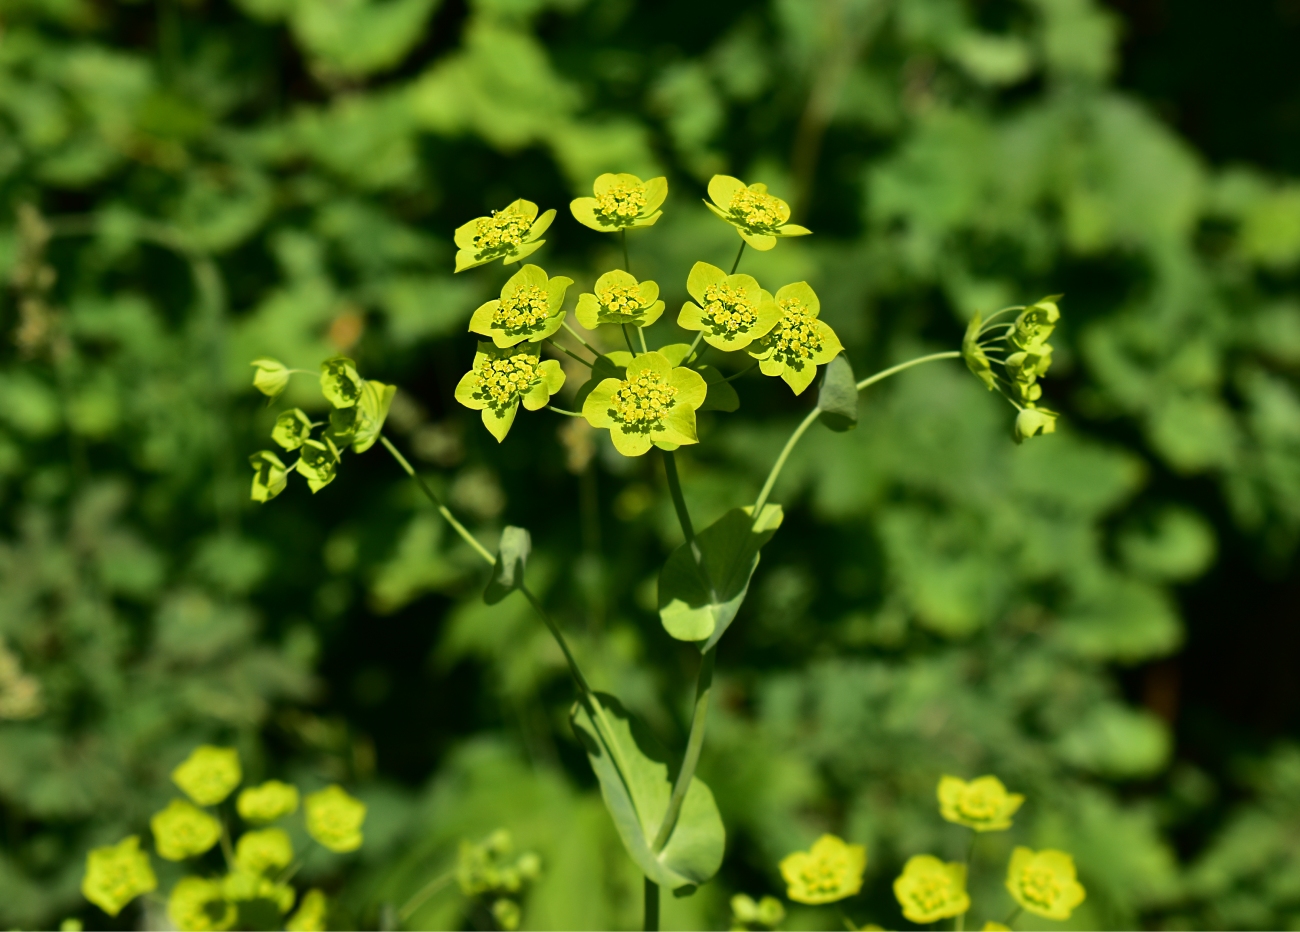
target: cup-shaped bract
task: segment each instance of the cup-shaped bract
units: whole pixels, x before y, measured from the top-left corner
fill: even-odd
[[[667,357],[657,352],[639,354],[628,363],[625,378],[605,378],[588,394],[581,413],[593,427],[608,429],[615,448],[625,456],[639,456],[648,451],[652,445],[680,445],[697,443],[696,412],[705,399],[707,386],[703,377],[689,368],[673,366]]]
[[[509,347],[524,341],[538,342],[554,334],[564,321],[565,313],[562,309],[566,291],[573,280],[563,276],[548,277],[546,271],[535,265],[527,264],[512,276],[501,289],[500,298],[482,304],[473,314],[468,329],[472,332],[490,337],[498,347]]]
[[[1009,864],[1006,887],[1017,904],[1026,910],[1042,917],[1058,921],[1068,919],[1073,911],[1086,898],[1085,888],[1078,882],[1075,866],[1071,855],[1057,850],[1047,849],[1036,852],[1026,847],[1015,847]]]
[[[805,282],[794,282],[779,289],[773,300],[779,315],[775,323],[767,333],[753,342],[747,349],[748,354],[758,360],[762,374],[781,377],[797,395],[807,388],[816,376],[817,366],[827,364],[843,350],[842,344],[831,327],[819,318],[820,302],[812,288]]]
[[[734,932],[738,930],[774,930],[785,918],[785,908],[778,898],[764,895],[758,902],[742,892],[733,896],[730,901],[732,913],[731,926]]]
[[[893,890],[906,918],[915,923],[926,924],[965,913],[970,907],[970,899],[966,889],[966,864],[958,862],[946,863],[931,855],[915,855],[906,862],[903,872],[893,883]]]
[[[350,408],[360,401],[364,386],[364,381],[356,370],[355,363],[349,358],[340,356],[325,360],[321,364],[320,386],[324,396],[334,408]]]
[[[703,331],[705,342],[724,351],[742,349],[771,330],[780,315],[772,296],[760,287],[756,279],[746,274],[727,275],[722,269],[704,262],[696,262],[688,277],[687,288],[694,301],[684,303],[677,322],[684,330]]]
[[[976,312],[969,323],[964,335],[961,353],[968,368],[991,392],[998,386],[991,368],[991,363],[979,341],[983,319],[980,313]]]
[[[329,850],[342,853],[355,850],[361,846],[363,840],[362,829],[366,814],[367,806],[335,784],[309,795],[304,800],[306,824],[310,836]]]
[[[662,214],[660,208],[667,196],[668,184],[665,177],[652,178],[643,182],[638,176],[625,173],[616,174],[606,173],[597,177],[593,186],[594,197],[580,197],[573,200],[570,206],[574,218],[587,227],[602,232],[611,232],[653,225]]]
[[[564,385],[565,375],[558,360],[540,360],[540,348],[536,343],[501,348],[490,342],[480,342],[471,370],[461,377],[454,395],[460,403],[473,410],[480,410],[483,424],[499,442],[504,440],[513,423],[520,403],[528,410],[538,410],[547,406],[551,396]]]
[[[147,854],[139,848],[139,837],[132,834],[117,844],[93,849],[87,854],[86,868],[81,887],[84,897],[111,916],[117,916],[124,907],[138,896],[156,890],[157,881]]]
[[[287,920],[285,926],[287,932],[325,932],[328,902],[324,892],[318,889],[311,889],[301,897],[298,908]]]
[[[300,457],[295,464],[295,468],[307,481],[310,490],[315,493],[331,483],[337,477],[337,470],[340,459],[340,453],[328,435],[321,440],[306,440],[301,449]]]
[[[638,282],[634,276],[622,270],[612,270],[598,277],[592,292],[579,295],[574,317],[585,327],[592,330],[602,324],[630,325],[644,327],[651,325],[660,317],[664,309],[664,302],[658,299],[659,287],[655,281]]]
[[[251,822],[270,822],[297,811],[299,803],[299,792],[296,786],[276,780],[269,780],[258,786],[244,789],[239,795],[236,802],[237,811],[242,819]]]
[[[493,211],[491,215],[474,219],[456,229],[454,239],[458,249],[455,262],[455,273],[501,259],[504,265],[521,260],[541,247],[546,241],[539,239],[553,221],[556,212],[552,209],[538,215],[538,205],[524,199],[518,199],[502,210]]]
[[[1024,802],[1023,794],[1010,793],[997,776],[985,775],[968,782],[954,776],[944,775],[938,783],[937,794],[941,816],[947,821],[966,826],[980,832],[1005,830],[1011,827],[1013,816]]]
[[[291,374],[287,367],[279,361],[268,357],[263,357],[253,361],[251,365],[255,368],[253,383],[256,388],[269,398],[273,399],[283,392],[287,386]]]
[[[281,412],[277,418],[270,437],[281,447],[287,451],[292,451],[300,448],[309,437],[313,424],[309,417],[300,409],[295,408]]]
[[[807,852],[795,852],[786,856],[779,865],[782,876],[786,883],[788,897],[796,902],[813,905],[830,903],[855,895],[860,891],[867,860],[866,850],[863,845],[846,843],[835,835],[825,834],[816,841]]]
[[[1057,301],[1063,296],[1058,294],[1045,297],[1023,309],[1017,317],[1009,334],[1009,340],[1022,350],[1034,351],[1043,346],[1050,337],[1060,316]]]
[[[258,900],[270,901],[281,914],[287,913],[293,906],[295,895],[293,888],[286,884],[277,882],[269,877],[237,867],[221,880],[221,891],[226,900],[237,903]]]
[[[192,751],[189,757],[174,769],[171,775],[173,782],[194,802],[201,806],[210,806],[218,804],[228,797],[243,778],[238,753],[235,749],[201,745]]]
[[[759,183],[748,185],[733,176],[714,175],[708,185],[709,200],[704,203],[719,217],[733,226],[748,245],[760,251],[767,251],[774,247],[778,238],[807,235],[812,232],[805,227],[789,222],[791,212],[788,203],[769,193],[765,184]]]
[[[1019,411],[1015,423],[1013,436],[1017,443],[1022,443],[1025,439],[1036,436],[1055,433],[1058,414],[1048,409],[1029,404]]]
[[[254,471],[251,490],[251,500],[261,503],[269,501],[282,492],[286,486],[288,469],[273,451],[262,450],[250,456],[249,461]]]
[[[185,800],[173,799],[168,806],[151,817],[150,825],[154,838],[156,851],[162,858],[173,861],[179,861],[205,853],[215,846],[221,836],[221,825],[216,818]]]
[[[178,880],[167,901],[167,915],[180,932],[221,932],[233,928],[237,920],[238,910],[234,903],[228,901],[221,882],[193,876],[189,876]]]
[[[262,874],[287,868],[292,861],[294,853],[292,843],[289,836],[284,830],[277,828],[266,828],[246,832],[240,837],[236,846],[235,857],[236,866],[241,870],[256,874]]]

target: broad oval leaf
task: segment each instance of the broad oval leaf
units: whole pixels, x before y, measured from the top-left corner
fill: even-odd
[[[855,377],[850,363],[844,353],[840,353],[827,364],[818,395],[817,407],[822,413],[820,420],[833,431],[842,432],[855,429],[858,419],[858,394]]]
[[[514,526],[508,526],[503,530],[492,576],[485,590],[483,598],[488,605],[496,604],[522,585],[526,564],[531,548],[531,537],[526,529]]]
[[[698,642],[702,652],[715,645],[734,618],[745,598],[752,575],[758,564],[760,548],[770,539],[783,520],[781,505],[766,504],[756,522],[752,517],[752,506],[733,509],[696,535],[694,546],[683,543],[672,552],[660,573],[658,601],[661,622],[670,635],[680,640]]]
[[[656,853],[651,844],[658,831],[672,793],[667,755],[644,726],[626,711],[615,697],[596,692],[577,701],[571,712],[571,723],[600,784],[602,796],[629,855],[650,880],[685,896],[714,876],[721,864],[725,847],[725,828],[710,788],[693,776],[673,831],[663,849]]]

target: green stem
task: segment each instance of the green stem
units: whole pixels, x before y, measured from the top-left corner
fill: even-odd
[[[1009,927],[1012,927],[1014,922],[1018,919],[1023,910],[1018,904],[1008,915],[1003,924]]]
[[[598,357],[602,355],[602,352],[590,344],[575,330],[569,325],[567,321],[562,321],[561,326],[573,336],[584,347]]]
[[[638,325],[637,331],[642,353],[648,352],[648,349],[644,333],[644,329]]]
[[[746,246],[746,242],[742,239],[741,244],[736,256],[729,274],[733,275],[735,274]]]
[[[637,357],[637,352],[634,347],[632,342],[627,324],[622,324],[621,327],[622,332],[625,338],[626,344],[633,357]]]
[[[594,363],[587,360],[550,338],[548,338],[544,341],[554,348],[559,350],[589,368],[593,368]]]
[[[689,347],[688,352],[685,359],[688,364],[694,357],[695,351],[704,336],[704,331],[700,330]]]
[[[409,476],[415,480],[425,495],[435,506],[443,517],[472,548],[490,565],[495,565],[495,557],[463,526],[417,473],[406,459],[382,433],[379,440]]]
[[[644,922],[643,927],[646,932],[658,932],[659,928],[660,894],[659,886],[647,876],[644,882]]]
[[[398,911],[398,917],[400,921],[405,922],[423,903],[457,877],[456,872],[452,870],[436,877],[414,894]]]
[[[860,381],[856,385],[856,389],[860,391],[873,384],[914,366],[933,361],[961,358],[961,351],[947,351],[923,356],[889,368]]]
[[[673,832],[685,797],[692,782],[702,748],[706,725],[716,654],[716,644],[702,654],[696,687],[696,695],[691,727],[685,752],[668,806],[654,841],[653,849],[656,854],[663,850]]]
[[[680,481],[673,452],[661,449],[668,484],[674,505],[686,542],[694,547],[694,531],[681,488]]]
[[[722,380],[724,382],[730,382],[741,377],[746,374],[754,368],[759,365],[758,361],[754,361],[744,369]]]
[[[571,417],[578,418],[584,417],[581,413],[570,411],[549,405],[548,404],[547,409],[559,414]]]
[[[978,833],[972,830],[971,832],[965,859],[967,884],[967,889],[969,889],[970,877],[970,870],[973,859],[973,854],[978,837]],[[969,911],[969,906],[968,909],[960,914],[955,918],[954,927],[955,932],[964,932],[964,925],[966,917]]]
[[[630,265],[627,241],[627,230],[625,228],[620,231],[624,261],[625,270],[630,275]]]
[[[572,677],[584,696],[588,698],[592,698],[592,691],[585,677],[580,669],[562,632],[542,606],[537,598],[525,584],[521,584],[520,589],[550,631],[565,656]],[[599,703],[594,703],[603,720],[604,715]]]

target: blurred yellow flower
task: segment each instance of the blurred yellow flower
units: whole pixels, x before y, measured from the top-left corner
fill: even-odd
[[[81,887],[84,896],[110,916],[117,916],[121,909],[136,897],[156,889],[157,881],[146,852],[139,850],[139,836],[131,835],[115,845],[96,848],[88,852],[86,868]]]
[[[1085,899],[1086,891],[1077,879],[1076,869],[1072,857],[1067,853],[1050,849],[1035,852],[1026,847],[1016,847],[1013,852],[1005,885],[1017,903],[1026,910],[1042,917],[1055,920],[1067,920],[1072,912]]]
[[[318,889],[312,889],[302,896],[298,909],[287,919],[285,929],[289,932],[324,932],[326,926],[327,900],[324,893]]]
[[[931,855],[916,855],[907,860],[902,874],[894,881],[893,890],[905,917],[915,923],[924,924],[966,913],[970,906],[970,899],[966,891],[966,864],[958,862],[946,863]]]
[[[213,816],[185,800],[173,799],[167,807],[151,817],[150,825],[154,838],[156,852],[166,860],[177,861],[203,854],[212,848],[221,837],[221,825]]]
[[[979,832],[1004,830],[1010,828],[1012,822],[1011,818],[1024,802],[1024,795],[1009,792],[996,776],[984,776],[968,782],[956,777],[944,775],[940,780],[937,791],[941,815],[945,820],[969,827]]]
[[[245,832],[240,838],[236,847],[235,860],[239,869],[256,874],[286,868],[293,861],[293,846],[287,833],[277,827]]]
[[[325,789],[307,796],[304,801],[306,823],[309,834],[326,848],[339,853],[355,850],[361,846],[363,838],[361,829],[366,815],[366,805],[348,794],[339,786],[333,785]]]
[[[221,932],[232,928],[237,920],[238,912],[236,906],[225,898],[221,883],[203,878],[190,876],[179,880],[170,894],[167,905],[167,914],[180,932]]]
[[[270,780],[258,786],[244,789],[237,798],[237,811],[242,819],[252,822],[269,822],[296,811],[299,804],[299,791],[295,786],[276,780]]]
[[[201,806],[215,805],[226,799],[243,778],[238,753],[235,749],[203,745],[197,748],[171,774],[173,782],[195,802]]]
[[[820,837],[807,852],[795,852],[788,855],[780,862],[780,871],[787,884],[787,896],[794,901],[807,904],[823,904],[837,901],[857,894],[861,887],[867,860],[865,846],[848,843],[835,836],[827,834]]]

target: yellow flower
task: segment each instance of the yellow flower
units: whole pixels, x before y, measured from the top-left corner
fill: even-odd
[[[894,894],[903,909],[904,916],[915,923],[924,924],[965,913],[970,908],[970,899],[966,891],[966,865],[958,862],[946,863],[931,855],[915,855],[906,862],[903,872],[893,883]]]
[[[621,269],[602,274],[596,281],[593,292],[580,294],[574,315],[585,328],[593,330],[602,324],[632,325],[644,328],[654,323],[663,312],[665,303],[658,299],[659,287],[655,281],[638,282],[636,278]]]
[[[241,781],[242,775],[238,754],[235,749],[202,745],[194,750],[189,757],[172,772],[172,781],[195,802],[201,806],[216,805],[225,799]]]
[[[540,410],[548,405],[553,394],[559,391],[565,380],[565,375],[558,360],[540,360],[540,345],[526,344],[503,348],[485,341],[479,343],[471,370],[462,377],[455,390],[456,401],[473,410],[480,410],[483,424],[500,443],[504,440],[512,425],[521,402],[528,411]]]
[[[1010,828],[1014,814],[1024,802],[1024,795],[1009,793],[998,777],[987,775],[968,782],[956,777],[944,775],[938,784],[937,793],[941,815],[945,820],[969,827],[979,832],[1004,830]]]
[[[726,175],[714,175],[708,184],[709,201],[704,201],[710,210],[734,227],[747,244],[760,251],[771,250],[779,237],[809,235],[811,231],[800,225],[789,223],[790,209],[786,202],[768,193],[766,184],[758,183],[746,186],[740,179]]]
[[[270,780],[258,786],[244,789],[237,798],[237,811],[242,819],[252,822],[270,822],[296,811],[299,804],[299,791],[295,786],[276,780]]]
[[[117,916],[121,909],[137,896],[156,890],[157,882],[147,854],[139,849],[139,837],[132,834],[116,845],[100,847],[90,851],[87,856],[86,870],[81,887],[84,896],[110,916]]]
[[[293,861],[293,847],[288,834],[277,827],[245,832],[240,838],[236,847],[235,860],[237,865],[241,870],[256,874],[283,869]]]
[[[273,904],[281,914],[287,913],[293,906],[295,897],[294,888],[282,883],[277,883],[267,877],[241,869],[236,869],[221,880],[221,891],[225,899],[234,902],[244,902],[256,900],[266,900]]]
[[[780,318],[780,312],[771,295],[760,287],[756,279],[746,274],[727,275],[722,269],[705,262],[696,262],[688,276],[687,289],[694,301],[685,302],[679,314],[677,324],[685,330],[703,331],[705,342],[725,352],[743,348],[769,332]]]
[[[237,907],[226,899],[220,882],[192,876],[179,879],[168,898],[167,915],[180,932],[221,932],[233,928],[238,916]]]
[[[550,337],[562,326],[566,314],[562,308],[567,287],[574,282],[565,276],[551,277],[537,265],[526,264],[507,281],[500,291],[499,297],[480,306],[471,317],[468,330],[491,338],[496,346],[505,348],[526,340],[535,343]]]
[[[519,198],[500,211],[493,211],[491,215],[474,219],[456,229],[454,239],[458,249],[455,261],[455,273],[501,259],[505,265],[515,262],[531,254],[545,243],[540,237],[552,223],[556,212],[552,208],[538,216],[538,208],[535,203]]]
[[[653,225],[662,214],[660,207],[666,198],[668,186],[665,176],[643,181],[636,175],[604,173],[596,179],[593,186],[594,197],[580,197],[573,200],[570,205],[573,216],[583,225],[601,232],[611,232],[632,228]]]
[[[303,895],[298,908],[288,919],[285,927],[288,932],[323,932],[326,928],[327,899],[322,891],[318,889],[312,889]]]
[[[707,387],[703,377],[687,367],[674,367],[667,357],[657,351],[639,354],[628,363],[624,378],[605,378],[593,389],[584,401],[582,414],[593,427],[609,429],[614,447],[624,456],[640,456],[653,445],[697,443],[696,412],[705,399]]]
[[[1017,903],[1027,911],[1055,921],[1068,919],[1072,912],[1086,897],[1085,889],[1077,880],[1076,870],[1072,857],[1061,851],[1049,849],[1035,852],[1025,847],[1016,847],[1013,852],[1005,885]]]
[[[816,375],[817,367],[833,360],[844,349],[830,325],[818,319],[821,303],[812,288],[805,282],[795,282],[782,287],[773,298],[779,314],[774,327],[751,344],[747,351],[750,356],[760,361],[760,371],[765,375],[781,377],[797,395],[807,388]]]
[[[361,829],[366,815],[366,805],[348,794],[339,786],[333,785],[325,789],[307,796],[304,801],[306,824],[310,836],[329,850],[342,853],[355,850],[361,846],[363,837]]]
[[[985,922],[980,932],[1011,932],[1010,927],[1005,924],[990,920]]]
[[[150,822],[157,853],[166,860],[178,861],[205,853],[215,845],[221,836],[221,825],[214,817],[185,800],[173,799],[165,809],[153,815]]]
[[[807,904],[823,904],[837,901],[859,893],[867,861],[865,846],[848,843],[835,836],[827,834],[820,837],[807,852],[795,852],[788,855],[780,862],[780,871],[788,886],[787,896],[794,901]]]

